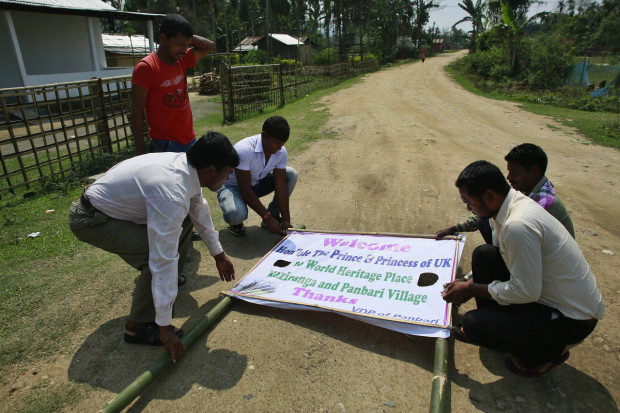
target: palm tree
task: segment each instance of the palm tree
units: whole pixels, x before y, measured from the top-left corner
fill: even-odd
[[[527,19],[526,13],[515,13],[509,2],[504,0],[500,0],[503,23],[511,30],[511,36],[509,40],[509,59],[513,72],[516,72],[517,58],[517,51],[520,40],[523,34],[523,28],[536,19],[547,16],[550,12],[541,12]]]
[[[477,0],[475,6],[472,0],[465,0],[457,5],[470,15],[459,21],[452,26],[454,28],[458,25],[464,22],[471,22],[472,26],[470,42],[470,46],[469,53],[473,53],[476,51],[477,43],[477,36],[484,29],[483,21],[486,17],[485,11],[487,3],[482,0]]]
[[[415,31],[416,39],[416,46],[420,46],[420,40],[421,42],[423,28],[428,22],[430,18],[430,9],[439,7],[439,5],[434,3],[434,0],[431,0],[427,2],[423,0],[415,0],[412,2],[415,6],[415,22],[416,33]]]

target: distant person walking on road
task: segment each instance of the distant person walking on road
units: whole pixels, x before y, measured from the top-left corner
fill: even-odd
[[[422,49],[420,53],[420,57],[422,61],[423,64],[425,60],[426,51],[426,48],[424,47],[422,47]]]

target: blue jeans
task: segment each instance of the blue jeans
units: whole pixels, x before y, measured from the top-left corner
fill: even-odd
[[[151,141],[156,152],[187,152],[196,142],[195,137],[194,140],[187,144],[181,144],[177,142],[169,140],[158,140],[152,139]]]
[[[223,219],[230,225],[239,225],[248,218],[248,208],[237,186],[224,184],[224,186],[218,190],[218,198],[219,204],[223,212]],[[275,182],[272,171],[255,185],[252,189],[259,198],[271,193],[275,191]],[[292,167],[286,167],[286,179],[287,189],[290,197],[294,189],[298,178],[298,174]],[[269,205],[268,210],[272,215],[276,215],[280,213],[275,196]]]

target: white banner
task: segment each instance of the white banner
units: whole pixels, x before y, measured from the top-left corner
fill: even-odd
[[[291,232],[226,294],[255,303],[287,308],[300,308],[333,311],[384,327],[410,334],[445,337],[450,334],[446,330],[450,325],[450,306],[440,297],[444,284],[454,279],[465,240],[445,239],[441,240],[384,235],[339,234],[301,232]]]

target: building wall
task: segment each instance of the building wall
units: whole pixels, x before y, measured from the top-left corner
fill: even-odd
[[[14,86],[22,86],[21,76],[19,66],[13,45],[10,39],[10,32],[6,18],[5,13],[0,13],[0,39],[4,39],[4,41],[0,41],[0,60],[3,64],[0,64],[0,88]]]
[[[82,72],[94,70],[92,54],[89,43],[87,17],[68,15],[36,13],[20,11],[13,11],[12,16],[27,75],[33,75]]]
[[[106,61],[98,18],[58,14],[0,10],[0,34],[4,40],[0,45],[0,88],[30,86],[87,80],[94,77],[109,77],[130,75],[133,68],[108,68]]]
[[[133,68],[140,60],[147,55],[128,55],[106,52],[106,60],[108,68],[116,67]]]

